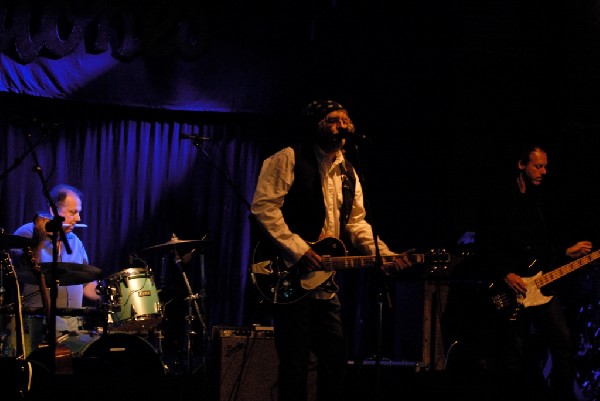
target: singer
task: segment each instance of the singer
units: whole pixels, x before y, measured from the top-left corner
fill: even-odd
[[[306,401],[310,351],[317,357],[318,401],[331,401],[349,399],[344,393],[347,352],[341,315],[341,306],[332,272],[326,272],[319,248],[326,241],[335,239],[358,254],[375,255],[375,241],[371,225],[365,219],[366,211],[363,205],[363,193],[359,178],[352,165],[344,156],[342,149],[349,135],[356,131],[345,107],[332,100],[316,100],[307,105],[301,117],[304,140],[297,144],[283,149],[263,161],[250,211],[264,235],[264,242],[275,245],[284,266],[303,277],[317,278],[315,285],[306,295],[294,300],[294,294],[301,293],[306,287],[291,289],[283,302],[274,301],[273,316],[275,344],[279,360],[278,371],[278,401]],[[407,255],[393,253],[382,240],[377,241],[381,255],[390,256],[390,268],[400,270],[412,265]]]

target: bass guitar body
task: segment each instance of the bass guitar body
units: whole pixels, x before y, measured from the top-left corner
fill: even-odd
[[[528,277],[522,277],[527,286],[526,293],[517,295],[507,285],[502,282],[492,283],[488,286],[491,302],[496,310],[512,319],[516,319],[519,311],[525,308],[542,305],[549,302],[553,296],[546,296],[541,291],[543,287],[595,261],[600,258],[600,250],[596,250],[589,254],[572,261],[567,264],[545,273],[540,270],[536,275]]]

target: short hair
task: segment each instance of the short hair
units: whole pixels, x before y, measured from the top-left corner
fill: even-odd
[[[542,144],[537,142],[530,142],[522,145],[518,151],[517,155],[518,161],[524,164],[528,164],[530,160],[530,155],[532,151],[539,150],[543,152],[547,153],[546,147]]]
[[[83,198],[83,193],[78,189],[70,185],[64,184],[59,184],[54,186],[50,192],[50,196],[53,201],[58,205],[63,205],[65,200],[67,196],[71,193],[75,194],[81,201]]]

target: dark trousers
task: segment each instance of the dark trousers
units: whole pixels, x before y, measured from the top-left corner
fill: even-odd
[[[546,304],[528,307],[521,311],[516,321],[506,322],[498,332],[499,353],[500,367],[504,376],[504,390],[509,392],[514,391],[515,399],[575,401],[574,391],[575,371],[575,356],[568,326],[559,299],[555,297]],[[550,374],[545,379],[543,369],[549,352],[552,361]]]
[[[343,328],[341,318],[341,306],[337,296],[329,300],[313,299],[310,295],[290,304],[274,304],[274,314],[275,344],[279,358],[278,377],[278,401],[307,401],[307,388],[310,354],[314,354],[317,360],[317,389],[318,399],[331,401],[342,400],[347,359],[347,351],[343,333]]]

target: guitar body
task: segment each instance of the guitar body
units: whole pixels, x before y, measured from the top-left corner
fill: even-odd
[[[543,295],[541,291],[542,287],[555,281],[595,261],[600,258],[600,249],[599,249],[577,259],[560,267],[546,273],[539,272],[534,276],[522,278],[527,285],[526,294],[517,296],[514,292],[503,283],[491,283],[488,287],[491,293],[491,301],[496,310],[508,315],[511,319],[515,319],[517,314],[520,309],[544,304],[550,301],[553,297]]]
[[[541,305],[546,303],[550,301],[554,296],[547,296],[542,293],[540,288],[536,285],[536,280],[542,276],[542,272],[540,270],[535,276],[523,278],[527,286],[526,294],[517,296],[517,301],[522,308]]]
[[[294,266],[287,269],[284,262],[271,242],[261,241],[256,246],[253,253],[253,261],[250,271],[253,283],[262,297],[275,304],[286,304],[295,302],[303,298],[315,289],[319,288],[326,291],[335,292],[338,288],[333,280],[336,271],[315,271],[303,274]],[[340,240],[332,237],[328,237],[315,243],[311,243],[311,248],[323,257],[330,256],[337,256],[342,257],[346,256],[346,248]]]
[[[30,353],[29,358],[37,361],[48,367],[53,367],[52,371],[56,374],[73,374],[72,353],[70,349],[64,345],[56,343],[51,347],[46,343]],[[34,256],[32,248],[26,248],[26,254],[29,259],[29,263],[32,265],[37,277],[44,311],[47,320],[55,319],[51,312],[50,295],[43,272],[41,271],[41,267]]]
[[[535,281],[543,276],[541,271],[535,275],[530,277],[521,277],[527,286],[526,294],[517,294],[504,283],[500,284],[494,283],[488,287],[492,292],[491,299],[493,305],[498,312],[513,320],[517,318],[519,311],[528,307],[541,305],[545,304],[551,300],[553,296],[547,296],[542,293]]]
[[[0,373],[0,387],[9,394],[14,389],[15,393],[8,396],[12,399],[23,399],[27,397],[31,388],[32,376],[32,366],[26,359],[26,349],[25,345],[23,316],[18,279],[12,261],[8,252],[2,252],[0,260],[0,274],[4,276],[10,277],[15,291],[17,310],[15,314],[15,324],[16,354],[15,358],[3,355],[0,359]],[[2,332],[2,339],[0,339],[0,351],[4,352],[4,341],[9,341],[9,337]],[[5,327],[0,327],[3,331]]]

